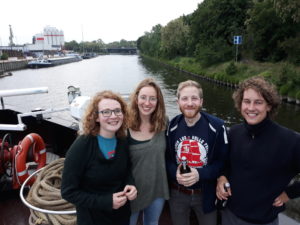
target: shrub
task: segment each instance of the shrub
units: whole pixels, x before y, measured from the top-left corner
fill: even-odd
[[[284,96],[288,96],[287,95],[290,90],[290,85],[289,84],[285,84],[281,86],[279,90],[280,95]]]
[[[299,99],[300,101],[300,90],[296,92],[296,99]],[[300,178],[300,175],[299,176]]]
[[[7,60],[8,58],[8,54],[7,53],[3,53],[0,58],[2,60]]]
[[[225,71],[227,75],[233,75],[237,72],[237,68],[234,62],[232,60],[226,68]]]
[[[288,92],[287,96],[288,94],[288,97],[295,98],[296,98],[296,93],[298,92],[294,89],[292,89]]]

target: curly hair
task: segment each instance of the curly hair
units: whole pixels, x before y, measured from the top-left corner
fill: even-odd
[[[152,78],[147,78],[140,82],[135,90],[131,95],[130,100],[130,105],[129,109],[130,114],[129,123],[129,127],[133,130],[138,131],[140,130],[141,122],[137,101],[138,101],[138,96],[141,89],[145,87],[153,87],[155,90],[157,94],[157,104],[156,108],[152,114],[150,119],[151,125],[150,132],[154,132],[156,133],[162,131],[166,128],[166,124],[167,122],[165,105],[163,95],[160,88]]]
[[[186,87],[196,87],[199,91],[199,97],[202,98],[203,98],[203,91],[201,85],[197,82],[193,80],[187,80],[185,81],[184,81],[180,83],[179,84],[177,90],[176,95],[178,99],[180,98],[180,94],[181,90],[185,88]]]
[[[116,133],[116,137],[125,137],[128,123],[128,116],[127,105],[126,103],[120,95],[108,90],[104,90],[106,91],[99,92],[92,98],[85,112],[84,118],[83,118],[82,122],[83,128],[82,126],[82,131],[79,132],[80,135],[91,135],[96,136],[99,132],[100,128],[100,124],[97,120],[98,116],[98,105],[101,100],[106,99],[110,99],[115,100],[120,103],[123,114],[123,122],[121,126],[117,132]]]
[[[238,89],[233,93],[232,97],[234,101],[235,107],[238,111],[241,111],[241,106],[243,98],[244,92],[244,91],[248,89],[252,89],[259,93],[264,99],[271,108],[270,112],[268,112],[268,116],[273,117],[276,113],[281,101],[280,97],[277,91],[275,86],[271,83],[265,80],[263,77],[259,76],[255,76],[240,82]]]

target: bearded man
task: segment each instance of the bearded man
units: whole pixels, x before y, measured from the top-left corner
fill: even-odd
[[[199,224],[208,225],[216,225],[217,221],[217,217],[215,204],[216,196],[215,192],[217,179],[224,165],[225,159],[228,153],[228,144],[226,130],[224,123],[221,119],[201,111],[203,103],[203,91],[199,83],[190,79],[179,84],[177,91],[177,103],[182,113],[171,120],[167,131],[167,141],[168,145],[166,153],[166,163],[170,188],[171,187],[169,204],[173,225],[189,225],[190,211],[194,211]],[[191,172],[180,174],[180,169],[183,155],[186,157],[188,166],[191,168]]]

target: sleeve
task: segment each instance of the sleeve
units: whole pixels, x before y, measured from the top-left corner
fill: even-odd
[[[290,199],[292,199],[296,198],[300,196],[300,178],[298,178],[298,181],[296,181],[291,185],[287,187],[285,191]]]
[[[199,168],[198,170],[200,177],[201,180],[214,180],[220,176],[225,164],[226,159],[228,156],[228,144],[227,131],[225,125],[223,124],[221,128],[219,130],[216,136],[216,139],[214,145],[212,149],[213,153],[211,155],[212,159],[208,165],[202,168]]]
[[[173,146],[171,146],[171,139],[169,131],[167,132],[166,133],[166,143],[167,143],[165,159],[166,157],[166,165],[167,173],[169,181],[177,182],[176,179],[176,173],[178,165],[177,165],[175,156],[175,152]]]
[[[295,172],[297,175],[294,179],[291,185],[288,186],[285,191],[287,193],[288,197],[292,199],[295,198],[300,197],[300,135],[298,134],[296,134],[296,136],[297,140],[294,148],[293,163],[293,167],[295,168]]]
[[[86,138],[78,137],[75,141],[71,146],[67,153],[64,165],[63,173],[62,178],[61,191],[62,197],[69,202],[70,202],[77,206],[89,208],[95,208],[105,210],[112,210],[112,194],[102,194],[92,193],[84,191],[81,185],[81,181],[87,167],[89,155],[87,152],[93,152],[85,150],[90,147],[88,141],[84,140]]]

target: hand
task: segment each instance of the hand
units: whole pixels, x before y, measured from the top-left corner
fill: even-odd
[[[128,200],[132,201],[133,200],[137,197],[137,190],[135,186],[131,185],[126,185],[123,191]]]
[[[118,192],[113,194],[113,209],[117,209],[123,206],[127,201],[127,197],[125,195],[124,191],[120,192]]]
[[[190,173],[180,174],[180,166],[178,166],[176,174],[176,178],[178,183],[186,187],[189,187],[193,185],[197,182],[199,181],[199,174],[196,168],[191,168],[191,172]]]
[[[287,196],[286,192],[282,192],[275,200],[274,199],[273,206],[278,207],[282,206],[284,204],[290,200],[291,199]]]
[[[225,183],[229,183],[227,178],[224,176],[220,176],[217,180],[216,194],[218,199],[221,200],[228,200],[228,197],[232,195],[230,187],[226,189],[228,190],[226,191],[224,187],[225,185]]]

